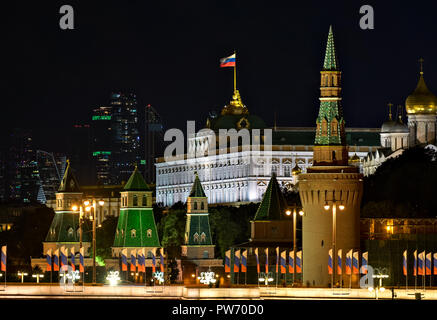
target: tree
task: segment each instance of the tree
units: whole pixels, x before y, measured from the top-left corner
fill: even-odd
[[[389,217],[432,218],[436,217],[437,207],[436,187],[437,175],[437,153],[432,149],[418,147],[405,150],[401,155],[396,158],[389,159],[379,166],[374,174],[364,179],[364,189],[362,205],[362,217]]]
[[[101,223],[101,227],[97,228],[96,233],[96,254],[100,259],[104,259],[111,258],[112,254],[111,248],[113,244],[114,240],[114,236],[115,234],[118,221],[118,217],[107,216],[105,220]]]

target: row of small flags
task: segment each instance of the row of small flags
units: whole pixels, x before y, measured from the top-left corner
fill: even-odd
[[[359,251],[354,252],[352,249],[346,253],[345,268],[345,274],[349,275],[354,274],[367,274],[368,268],[367,270],[368,260],[368,252],[362,253],[362,257],[361,270],[359,267]],[[342,249],[337,250],[337,274],[340,275],[342,274]],[[333,273],[333,249],[329,249],[328,266],[328,273],[331,274]]]
[[[288,272],[292,274],[296,272],[297,273],[302,273],[302,251],[297,251],[295,255],[294,249],[293,251],[289,251],[288,260]],[[242,272],[243,273],[247,272],[247,254],[248,250],[242,250],[240,249],[235,251],[234,258],[234,262],[233,269],[234,273]],[[286,250],[282,251],[279,255],[279,246],[276,249],[276,273],[280,272],[279,271],[279,266],[282,274],[286,273],[287,269],[286,256]],[[225,251],[225,272],[229,273],[231,270],[231,250]],[[257,267],[257,273],[260,273],[259,248],[255,248],[254,253],[256,259]],[[268,273],[269,264],[268,257],[268,253],[269,249],[265,248],[264,250],[266,258],[265,263],[265,272]],[[296,259],[296,271],[294,268],[294,259]]]
[[[138,272],[146,272],[145,262],[146,260],[145,253],[145,249],[144,248],[137,250],[131,250],[130,259],[130,271],[136,272],[138,266]],[[121,253],[122,271],[128,271],[128,258],[127,249],[123,249]],[[152,272],[154,273],[156,269],[156,247],[150,251],[152,256]],[[164,273],[164,256],[163,249],[160,249],[160,271]]]
[[[424,251],[418,254],[416,249],[413,253],[414,260],[413,269],[413,276],[423,275],[432,275],[431,261],[433,255],[433,274],[437,276],[437,253],[432,254],[431,252],[427,253]],[[403,253],[403,275],[407,277],[407,257],[408,253],[406,249]]]
[[[68,249],[63,246],[61,248],[56,250],[52,253],[52,249],[49,249],[46,254],[46,262],[47,264],[46,271],[68,271]],[[84,248],[80,248],[79,253],[79,272],[84,272]],[[75,256],[75,249],[73,246],[70,250],[70,265],[73,271],[77,268],[75,267],[76,263]]]

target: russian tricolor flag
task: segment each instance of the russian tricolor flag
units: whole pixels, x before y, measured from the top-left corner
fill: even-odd
[[[132,272],[136,272],[136,268],[137,264],[136,259],[136,250],[132,250],[131,253],[131,267],[130,271]]]
[[[84,248],[82,248],[84,247],[80,248],[79,253],[79,270],[82,274],[84,271]],[[126,269],[127,271],[127,266]]]
[[[417,250],[415,250],[413,254],[414,258],[413,273],[414,276],[417,276]]]
[[[418,255],[418,275],[422,275],[423,277],[424,273],[424,265],[423,267],[424,262],[424,258],[425,252],[423,252]]]
[[[331,249],[329,250],[328,265],[328,274],[332,274],[333,272],[333,250]]]
[[[7,260],[7,246],[2,246],[1,249],[1,271],[2,271],[6,272]]]
[[[229,250],[225,252],[225,272],[228,273],[230,272],[230,257],[231,251]]]
[[[73,246],[71,249],[71,252],[70,256],[71,258],[70,261],[71,259],[70,263],[72,270],[75,271],[75,250]]]
[[[152,257],[152,273],[155,273],[156,269],[155,271],[156,267],[156,248],[155,248],[151,251]]]
[[[338,252],[338,259],[337,270],[337,274],[340,275],[342,274],[342,249],[339,249]]]
[[[265,251],[266,258],[265,263],[265,273],[268,274],[269,265],[268,262],[268,248],[266,248]]]
[[[282,251],[281,253],[280,262],[281,268],[281,272],[282,274],[286,273],[286,251]]]
[[[240,250],[236,250],[238,251],[235,251],[234,260],[234,272],[238,273],[239,272],[240,260]]]
[[[65,271],[68,270],[68,264],[67,259],[68,261],[67,255],[68,257],[67,250],[64,246],[62,246],[60,251],[61,255],[61,271]]]
[[[433,258],[434,272],[433,271],[434,275],[437,275],[437,253],[435,253],[433,254]]]
[[[258,252],[258,248],[255,248],[255,255],[257,266],[257,272],[259,275],[260,271],[259,256]]]
[[[163,253],[164,249],[162,248],[161,247],[160,254],[160,270],[163,274],[164,270],[164,251]]]
[[[294,250],[289,252],[289,272],[290,274],[294,274],[294,258],[295,260],[294,254]]]
[[[352,270],[353,274],[358,274],[359,272],[359,253],[358,251],[353,253],[352,264]]]
[[[403,254],[403,275],[406,276],[407,276],[407,250],[405,250]]]
[[[431,253],[429,253],[426,255],[425,264],[426,275],[430,275],[432,274],[431,271]]]
[[[122,267],[122,271],[126,271],[128,270],[127,257],[127,249],[123,249],[121,252],[121,259]]]
[[[352,265],[351,267],[352,261],[352,248],[346,255],[345,268],[345,272],[347,275],[351,275],[351,273]]]
[[[59,249],[58,249],[54,252],[53,261],[53,271],[59,271]]]
[[[236,55],[235,53],[231,55],[231,56],[220,59],[220,67],[235,67],[236,63]]]
[[[247,250],[243,250],[245,251],[242,251],[241,258],[241,272],[245,273],[246,271],[247,273]]]
[[[51,255],[52,251],[53,250],[49,249],[46,254],[46,263],[47,261],[46,271],[52,271],[52,259]]]
[[[296,273],[302,273],[302,251],[298,251],[296,254]]]
[[[363,274],[367,274],[368,270],[367,271],[368,259],[368,252],[364,252],[363,254],[362,252],[362,256],[361,273]]]

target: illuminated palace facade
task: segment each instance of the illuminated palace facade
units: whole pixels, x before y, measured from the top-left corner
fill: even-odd
[[[284,189],[292,190],[297,181],[298,173],[304,173],[313,163],[313,147],[315,132],[315,128],[268,128],[263,120],[255,115],[250,114],[247,107],[243,104],[238,90],[235,90],[231,101],[222,110],[219,116],[207,119],[205,128],[216,134],[218,144],[219,137],[218,133],[220,129],[234,129],[238,131],[247,128],[253,138],[263,141],[268,129],[272,131],[271,140],[271,153],[265,153],[254,150],[246,150],[240,145],[238,149],[226,148],[224,152],[217,151],[216,155],[209,155],[205,152],[209,146],[208,134],[199,133],[188,138],[188,152],[175,160],[167,161],[163,158],[158,158],[156,164],[156,202],[165,206],[170,206],[179,201],[186,202],[193,183],[196,171],[203,186],[210,204],[257,202],[261,201],[272,173],[276,174],[279,185]],[[362,161],[368,153],[374,151],[380,146],[379,141],[380,129],[366,128],[351,128],[346,130],[346,138],[349,145],[349,161],[362,169]],[[259,129],[261,133],[257,138],[253,136],[254,129]],[[205,155],[194,157],[195,153]],[[257,142],[252,139],[252,144]],[[267,139],[263,142],[267,144]],[[261,151],[263,146],[261,142]]]

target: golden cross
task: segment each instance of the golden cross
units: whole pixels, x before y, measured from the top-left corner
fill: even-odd
[[[424,60],[425,59],[421,58],[418,60],[420,64],[420,74],[423,74],[423,64]]]
[[[393,104],[389,102],[388,104],[389,110],[389,120],[392,120],[392,114],[391,109],[393,105]]]

